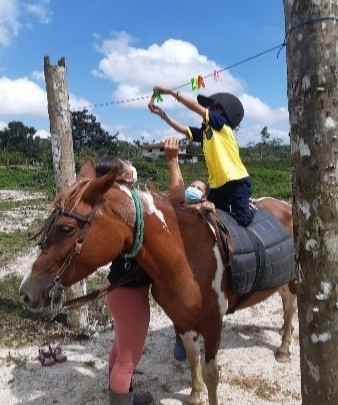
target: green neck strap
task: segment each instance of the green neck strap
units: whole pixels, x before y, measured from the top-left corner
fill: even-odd
[[[143,210],[142,203],[139,195],[135,190],[131,190],[131,194],[134,201],[135,206],[136,210],[136,223],[135,221],[136,233],[134,243],[134,244],[130,252],[124,254],[125,259],[129,259],[135,257],[141,248],[143,240],[144,225]]]

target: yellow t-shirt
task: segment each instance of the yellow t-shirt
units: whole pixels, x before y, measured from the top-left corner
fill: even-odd
[[[209,125],[209,113],[206,109],[206,116],[204,121],[205,127],[203,130],[203,150],[205,157],[208,170],[210,188],[219,188],[227,182],[244,178],[249,176],[249,175],[240,157],[237,143],[232,130],[229,126],[225,125],[218,131]],[[187,135],[190,140],[194,140],[189,127],[187,129]]]

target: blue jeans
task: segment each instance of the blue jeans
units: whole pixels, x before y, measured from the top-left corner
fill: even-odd
[[[218,188],[210,189],[208,200],[215,204],[216,208],[232,213],[239,224],[247,227],[252,221],[255,213],[249,208],[249,200],[251,196],[251,177],[247,177],[243,179],[228,182]]]

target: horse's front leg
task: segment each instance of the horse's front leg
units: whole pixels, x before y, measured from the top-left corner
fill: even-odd
[[[283,306],[283,310],[284,322],[282,329],[282,342],[275,355],[276,360],[279,362],[286,362],[290,361],[290,353],[289,349],[291,344],[293,328],[292,323],[295,314],[297,309],[297,296],[290,291],[288,285],[286,285],[281,287],[278,291],[282,299]]]
[[[187,404],[196,405],[202,404],[202,395],[203,383],[201,367],[200,354],[200,346],[199,346],[197,333],[192,331],[193,332],[187,332],[182,335],[180,335],[182,339],[190,366],[191,377],[192,381],[192,389],[190,394],[186,401]]]
[[[220,320],[215,323],[209,324],[208,328],[204,334],[205,358],[202,368],[202,373],[203,379],[207,387],[208,393],[208,397],[209,405],[218,405],[218,398],[217,389],[219,381],[219,373],[217,363],[217,353],[219,348],[221,333],[222,321]]]

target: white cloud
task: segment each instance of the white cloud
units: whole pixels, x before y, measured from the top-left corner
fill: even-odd
[[[81,110],[84,108],[86,108],[90,113],[92,110],[92,106],[90,102],[86,99],[81,97],[79,97],[71,93],[70,93],[69,97],[70,109],[73,110]]]
[[[288,112],[285,107],[273,108],[257,97],[248,94],[245,82],[233,75],[208,57],[200,54],[194,45],[186,41],[171,38],[160,44],[153,44],[146,48],[136,47],[134,38],[126,32],[115,33],[112,38],[101,40],[99,36],[95,36],[95,48],[104,55],[97,67],[92,73],[97,78],[110,80],[116,86],[112,95],[113,100],[126,108],[146,108],[154,84],[160,84],[174,88],[179,86],[179,90],[195,98],[198,93],[211,94],[218,92],[230,92],[236,94],[243,102],[245,113],[243,125],[238,134],[238,141],[242,146],[251,141],[260,142],[260,131],[264,126],[268,127],[272,138],[277,137],[282,138],[285,143],[289,143],[288,132]],[[178,109],[174,117],[184,124],[191,125],[199,125],[200,119],[171,97],[164,96],[161,105],[164,109],[171,108]],[[145,140],[160,140],[172,133],[172,129],[166,130],[151,131],[143,134]],[[190,79],[199,75],[204,77],[206,87],[192,92]],[[216,81],[213,76],[213,71],[221,71],[219,75],[221,81]]]
[[[48,131],[44,130],[37,130],[35,134],[35,137],[38,136],[41,138],[44,138],[45,139],[50,137],[50,133]]]
[[[0,111],[1,115],[30,115],[38,117],[48,118],[47,101],[47,97],[46,90],[33,81],[28,79],[27,77],[12,80],[6,77],[0,77]],[[91,111],[90,102],[84,98],[79,97],[73,94],[70,94],[69,98],[71,109],[81,109],[86,106],[89,111]]]
[[[29,16],[32,15],[37,18],[40,23],[47,24],[49,23],[51,15],[49,4],[50,0],[33,0],[29,3],[24,3],[18,0],[0,0],[0,46],[9,46],[13,38],[19,35],[20,30],[24,28],[30,28],[32,24],[31,22],[23,22],[25,18],[25,14]]]
[[[24,7],[27,12],[28,13],[32,14],[37,17],[40,22],[44,24],[48,24],[50,20],[52,14],[49,8],[49,0],[37,0],[37,1],[29,3],[24,4]]]
[[[19,8],[17,0],[1,0],[0,3],[0,46],[8,46],[12,37],[17,36],[21,27],[21,24],[18,19],[19,15]]]
[[[145,106],[155,84],[164,84],[169,87],[176,87],[185,84],[181,91],[197,94],[191,90],[191,78],[200,75],[204,77],[216,70],[222,69],[215,62],[200,54],[195,46],[188,42],[175,39],[168,39],[161,45],[153,44],[147,48],[137,48],[132,46],[133,38],[128,34],[124,32],[116,34],[116,38],[105,40],[100,44],[96,44],[96,49],[100,51],[104,56],[97,69],[93,71],[94,76],[108,79],[117,85],[113,96],[115,100],[122,101],[145,97],[140,102],[124,103],[125,107]],[[220,74],[222,81],[217,82],[212,78],[206,78],[206,89],[201,89],[201,93],[212,93],[226,90],[238,94],[242,92],[242,83],[236,79],[228,72],[224,71]],[[164,97],[164,107],[178,107],[177,103],[169,97]]]
[[[240,97],[244,107],[246,117],[253,119],[257,121],[262,121],[263,125],[267,126],[272,123],[288,120],[288,113],[287,108],[283,107],[273,110],[266,104],[256,97],[251,96],[247,94],[244,94]]]
[[[42,71],[33,71],[31,75],[31,76],[35,81],[40,82],[45,82],[44,72]]]
[[[11,115],[28,114],[39,117],[47,117],[47,107],[46,92],[34,82],[25,77],[13,80],[6,77],[0,77],[0,110],[2,115]]]
[[[2,130],[6,128],[8,124],[9,123],[3,122],[5,121],[0,121],[0,130]]]

